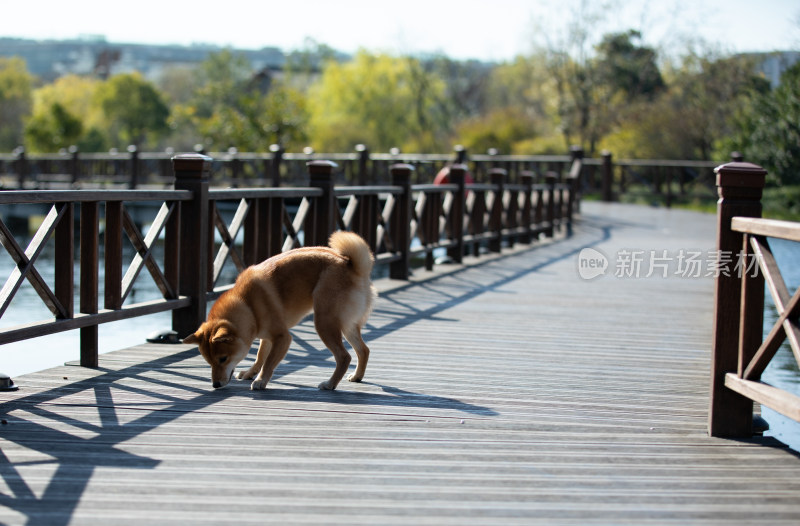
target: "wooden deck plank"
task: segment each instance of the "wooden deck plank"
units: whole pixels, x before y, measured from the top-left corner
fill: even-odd
[[[363,384],[343,383],[336,392],[317,391],[316,384],[329,375],[334,363],[307,321],[296,329],[291,351],[266,392],[251,392],[243,381],[212,391],[207,366],[192,347],[148,344],[102,355],[98,371],[66,366],[14,379],[22,389],[1,395],[4,424],[0,430],[0,522],[11,524],[256,523],[317,524],[720,524],[796,524],[800,519],[800,457],[770,438],[738,442],[707,437],[708,379],[713,280],[709,278],[616,278],[611,274],[588,282],[578,276],[577,257],[582,247],[593,246],[612,259],[619,250],[712,250],[715,218],[688,212],[587,203],[573,237],[468,262],[466,268],[442,268],[433,275],[420,270],[411,284],[380,281],[381,296],[364,337],[373,351]]]

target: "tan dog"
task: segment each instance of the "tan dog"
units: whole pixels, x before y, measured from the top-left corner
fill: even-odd
[[[245,269],[238,277],[233,287],[221,295],[210,310],[208,318],[195,333],[184,339],[183,343],[198,344],[200,353],[210,365],[213,388],[220,388],[228,384],[237,364],[246,357],[255,338],[261,338],[255,362],[247,371],[239,373],[238,379],[254,379],[250,389],[264,389],[287,352],[292,338],[288,330],[313,311],[315,328],[321,339],[335,357],[336,367],[330,379],[319,384],[320,389],[336,389],[352,359],[342,343],[342,335],[354,347],[358,360],[356,370],[348,379],[357,382],[363,379],[370,351],[361,337],[361,330],[368,319],[376,292],[370,281],[373,258],[368,246],[356,233],[339,231],[330,236],[329,247],[307,247],[292,250]]]

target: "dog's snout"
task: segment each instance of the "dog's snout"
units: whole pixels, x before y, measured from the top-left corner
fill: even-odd
[[[214,381],[212,385],[214,389],[218,389],[222,387],[222,383],[218,381]]]

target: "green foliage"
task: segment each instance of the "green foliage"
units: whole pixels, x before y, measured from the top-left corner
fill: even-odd
[[[286,149],[304,147],[306,120],[305,98],[300,91],[273,77],[266,71],[254,73],[246,57],[226,51],[210,55],[201,66],[199,72],[199,81],[190,100],[185,104],[177,106],[172,123],[174,129],[186,124],[196,129],[203,139],[203,144],[209,149],[226,150],[232,146],[242,151],[266,151],[271,144],[282,144]]]
[[[643,97],[650,99],[666,87],[657,64],[657,54],[652,48],[636,45],[633,40],[641,40],[641,32],[633,30],[625,32],[605,35],[597,48],[599,55],[598,66],[602,80],[613,91],[621,91],[625,96],[627,100]]]
[[[109,131],[113,141],[119,146],[131,144],[141,147],[149,141],[154,142],[168,131],[167,121],[170,111],[160,94],[152,84],[144,79],[137,73],[115,75],[101,85],[96,94],[98,102],[110,124]]]
[[[46,113],[39,113],[30,119],[25,129],[26,144],[34,151],[48,152],[55,151],[77,144],[83,132],[82,121],[65,109],[63,105],[54,102]]]
[[[756,163],[767,169],[772,184],[781,185],[800,185],[800,62],[784,72],[779,86],[773,90],[755,90],[755,94],[748,105],[744,107],[737,121],[739,127],[729,144],[731,148],[742,152],[746,160]]]
[[[419,60],[381,54],[373,55],[361,50],[351,62],[343,64],[328,62],[318,83],[309,92],[309,132],[314,148],[320,151],[350,151],[356,144],[366,143],[375,151],[387,151],[395,146],[410,151],[430,152],[445,147],[440,138],[450,123],[442,120],[439,101],[445,91],[442,81],[423,69]]]
[[[469,152],[484,153],[491,148],[497,149],[499,153],[508,154],[514,152],[516,144],[530,139],[535,133],[533,125],[529,120],[522,118],[516,108],[508,107],[495,110],[485,115],[466,121],[459,127],[458,136],[462,145],[466,147]]]
[[[28,72],[25,62],[21,59],[16,57],[6,58],[0,57],[0,150],[10,151],[23,144],[23,129],[24,121],[30,113],[32,105],[32,95],[34,79]]]
[[[336,60],[337,52],[329,46],[320,43],[311,38],[305,38],[303,49],[295,50],[287,54],[286,61],[284,68],[287,74],[292,75],[308,75],[321,70],[327,62]]]
[[[800,221],[800,185],[783,185],[785,186],[765,188],[762,200],[763,210],[763,216],[767,218],[794,221]]]
[[[557,125],[564,136],[566,144],[581,144],[588,155],[595,155],[601,140],[627,119],[630,106],[642,100],[650,100],[664,89],[664,82],[658,67],[656,50],[640,44],[641,35],[637,30],[606,35],[595,48],[595,55],[587,51],[587,27],[577,24],[571,29],[575,33],[571,40],[576,49],[550,49],[546,61],[547,69],[555,82],[555,99],[557,103]]]
[[[74,145],[78,146],[82,151],[99,151],[107,149],[108,135],[105,129],[107,121],[97,101],[96,93],[102,81],[95,79],[73,75],[68,75],[35,90],[33,94],[34,101],[32,114],[26,125],[25,132],[27,148],[32,151],[49,152]]]
[[[727,160],[732,149],[724,140],[734,132],[736,117],[747,104],[753,92],[764,88],[763,81],[756,76],[753,61],[740,57],[718,58],[708,55],[691,54],[685,57],[679,67],[669,71],[669,77],[664,88],[652,97],[629,101],[616,124],[600,141],[601,148],[612,151],[617,158]]]

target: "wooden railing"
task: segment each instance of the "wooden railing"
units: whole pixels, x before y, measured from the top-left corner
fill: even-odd
[[[466,164],[472,180],[487,183],[492,168],[505,168],[511,181],[519,181],[518,177],[525,172],[544,173],[565,173],[576,157],[583,157],[582,150],[575,146],[568,155],[510,155],[484,154],[468,155],[462,147],[456,147],[453,153],[429,154],[402,153],[395,151],[384,153],[372,153],[364,145],[358,145],[352,153],[316,153],[309,149],[298,153],[286,152],[275,144],[267,152],[240,152],[233,148],[225,152],[211,152],[210,178],[212,186],[229,187],[253,187],[304,186],[307,182],[306,163],[317,160],[334,161],[337,165],[335,175],[337,184],[361,185],[390,183],[391,178],[390,167],[401,162],[415,167],[413,183],[431,183],[441,169],[452,164]],[[5,189],[38,189],[169,188],[172,184],[172,152],[141,152],[131,145],[127,150],[104,153],[83,153],[74,148],[57,153],[27,153],[22,147],[9,154],[0,154],[0,182]]]
[[[716,198],[715,175],[714,169],[720,164],[713,161],[646,159],[614,159],[610,152],[604,151],[599,159],[586,159],[589,166],[585,181],[586,191],[597,194],[604,201],[645,202],[669,207],[682,201],[687,203],[712,201]],[[733,160],[740,160],[740,154],[734,152],[731,156]]]
[[[490,183],[466,184],[467,166],[460,164],[451,165],[448,184],[412,185],[414,165],[396,163],[389,168],[391,184],[379,186],[335,186],[337,164],[320,160],[307,163],[309,186],[300,188],[263,188],[211,189],[212,158],[191,153],[173,158],[174,188],[170,190],[69,190],[0,192],[0,206],[32,205],[49,207],[44,221],[24,250],[4,221],[0,219],[0,241],[13,259],[14,269],[0,292],[0,317],[7,310],[24,280],[28,279],[54,318],[0,330],[0,344],[76,329],[81,331],[80,364],[94,368],[98,363],[98,324],[171,310],[173,328],[181,337],[195,330],[205,318],[207,303],[232,286],[235,275],[247,266],[294,247],[327,244],[328,236],[337,229],[355,230],[368,241],[378,263],[388,265],[391,279],[408,279],[415,258],[422,257],[427,268],[433,268],[435,250],[445,250],[452,261],[460,262],[466,253],[480,254],[482,245],[495,252],[515,243],[526,243],[570,229],[578,204],[582,161],[577,158],[563,178],[551,171],[539,183],[532,172],[519,174],[519,183],[509,184],[507,170],[495,167],[489,174]],[[133,282],[145,269],[161,293],[159,298],[138,302],[129,296]],[[55,244],[55,273],[50,285],[35,266],[43,248],[52,237]],[[130,215],[130,207],[151,203],[158,211],[145,235]],[[123,244],[126,235],[135,253],[131,262],[123,261]],[[222,269],[231,261],[236,269],[226,280]],[[163,261],[156,257],[156,244],[163,241]],[[76,261],[80,262],[77,288],[73,269]],[[101,245],[100,224],[105,227]]]
[[[748,437],[753,435],[753,401],[757,402],[800,422],[800,397],[760,381],[761,375],[784,341],[788,340],[795,357],[800,365],[800,329],[798,325],[800,314],[800,289],[790,296],[769,246],[768,237],[800,242],[800,223],[761,219],[761,196],[767,172],[754,164],[734,162],[717,167],[717,185],[719,190],[717,247],[720,255],[715,294],[715,307],[711,375],[711,394],[709,418],[709,432],[712,436],[731,437]],[[763,334],[764,296],[765,282],[777,309],[778,319],[764,339]]]

